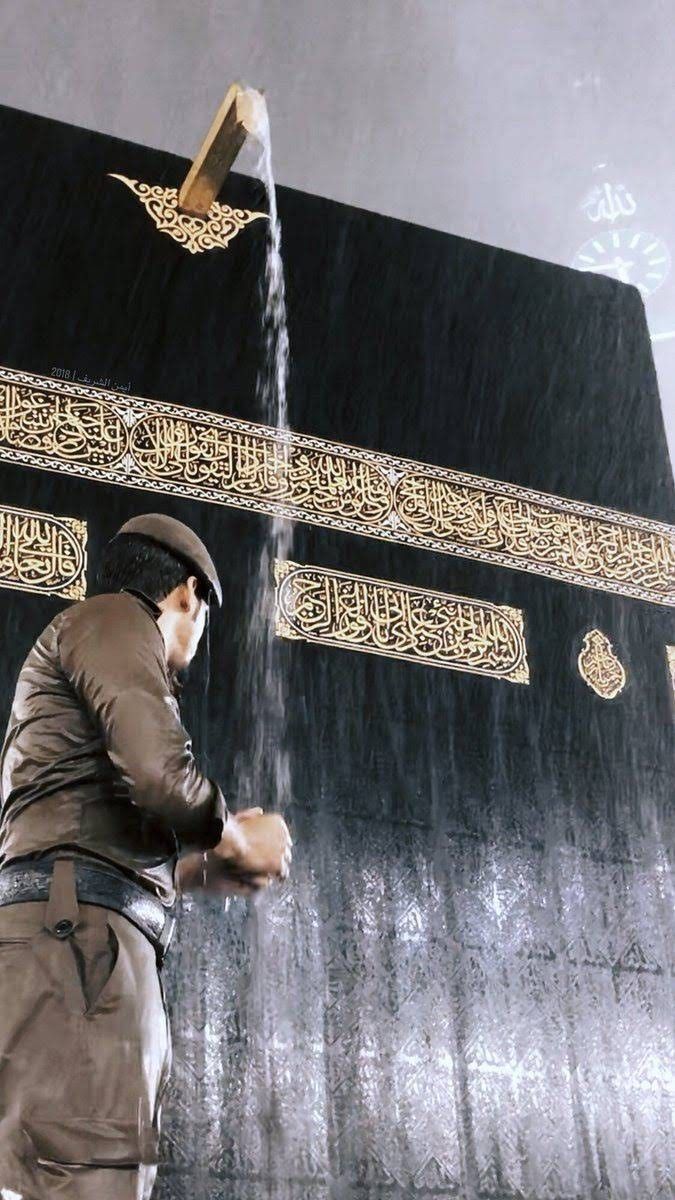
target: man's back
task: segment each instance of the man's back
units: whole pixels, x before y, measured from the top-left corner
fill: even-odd
[[[160,734],[172,734],[174,753],[171,768],[189,787],[189,740],[179,721],[179,710],[171,689],[162,636],[152,601],[126,590],[87,598],[58,613],[37,639],[21,668],[0,759],[1,782],[0,865],[62,845],[77,847],[83,854],[102,857],[118,866],[169,904],[175,899],[174,870],[180,844],[173,829],[154,804],[143,802],[153,794],[153,771],[158,764],[149,727],[155,728],[159,710]],[[168,791],[172,780],[170,771],[164,781]]]

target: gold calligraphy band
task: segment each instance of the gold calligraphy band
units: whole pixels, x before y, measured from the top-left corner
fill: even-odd
[[[668,606],[675,606],[675,526],[490,479],[191,408],[132,396],[92,385],[90,380],[55,379],[0,367],[0,458],[27,466],[69,473],[85,478],[246,509],[475,560]]]

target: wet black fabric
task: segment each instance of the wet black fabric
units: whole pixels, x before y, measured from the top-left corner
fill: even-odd
[[[625,1045],[639,1048],[643,1029],[664,1038],[665,906],[656,892],[653,845],[671,845],[675,723],[665,647],[675,643],[675,619],[670,609],[510,569],[297,522],[294,561],[515,606],[524,612],[531,678],[528,686],[279,638],[273,651],[285,683],[294,799],[287,813],[302,888],[288,900],[295,925],[274,927],[274,953],[288,968],[272,997],[290,1028],[309,974],[317,1004],[314,1042],[299,1029],[297,1058],[270,1072],[288,1105],[279,1108],[250,1052],[244,1014],[262,1021],[270,995],[251,988],[243,946],[264,941],[255,920],[243,927],[192,914],[176,944],[180,1054],[187,1065],[170,1123],[172,1147],[164,1197],[255,1187],[273,1161],[282,1200],[319,1161],[294,1159],[283,1138],[312,1106],[292,1102],[310,1056],[328,1108],[316,1137],[339,1194],[355,1194],[368,1178],[418,1188],[429,1179],[437,1195],[559,1194],[648,1195],[637,1167],[621,1165],[618,1141],[641,1147],[643,1170],[663,1159],[661,1075],[652,1076],[655,1113],[639,1130],[625,1114],[644,1106],[629,1089],[640,1073],[619,1059]],[[282,188],[278,189],[292,353],[287,405],[293,430],[674,523],[675,496],[644,309],[633,287]],[[0,236],[0,363],[48,375],[68,370],[152,398],[256,421],[264,226],[254,222],[224,250],[193,256],[156,229],[132,193],[106,173],[179,187],[189,164],[172,155],[8,109],[0,109],[0,160],[6,181]],[[251,512],[0,463],[0,501],[87,519],[91,578],[104,544],[127,517],[150,508],[175,515],[198,531],[214,557],[224,592],[223,608],[212,613],[208,718],[195,683],[205,673],[201,650],[185,690],[183,714],[209,767],[235,809],[234,762],[248,748],[251,719],[240,692],[249,589],[269,519]],[[63,601],[7,591],[0,614],[3,666],[0,714],[7,715],[15,676],[28,647]],[[592,627],[608,635],[628,674],[624,692],[606,701],[587,687],[576,666],[584,634]],[[521,1099],[514,1101],[506,1055],[517,1017],[522,1039],[547,1024],[539,1064],[524,1067]],[[398,1094],[393,1013],[410,1038],[411,1083]],[[260,184],[234,175],[223,199],[257,209],[265,206]],[[440,1056],[422,1059],[441,1021],[447,1091],[426,1087]],[[565,886],[591,912],[563,911],[557,862],[570,864]],[[215,1070],[203,1044],[206,1020],[223,1040]],[[551,1142],[550,1158],[535,1168],[537,1147]],[[588,1032],[619,1029],[606,1046]],[[330,1185],[319,1181],[307,1195],[322,1200]],[[421,998],[412,1015],[404,1005],[416,987]],[[527,916],[511,920],[523,896]],[[526,1163],[521,1179],[508,1156]]]

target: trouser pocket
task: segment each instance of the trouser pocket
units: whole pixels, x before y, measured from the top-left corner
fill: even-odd
[[[84,1001],[84,1014],[91,1014],[104,998],[104,993],[111,983],[119,955],[119,942],[114,929],[108,920],[99,918],[91,923],[79,928],[69,937],[68,942],[74,957]]]
[[[119,941],[107,909],[86,905],[81,907],[77,927],[65,935],[57,938],[49,929],[41,929],[31,941],[31,950],[39,960],[57,990],[61,991],[66,1009],[75,1016],[90,1016],[98,1010],[110,993],[119,962]]]
[[[110,910],[102,906],[79,903],[76,889],[74,860],[65,857],[54,860],[48,900],[44,916],[44,927],[49,938],[61,942],[68,959],[64,966],[66,1003],[71,1012],[90,1016],[101,1001],[114,973],[119,953],[119,945]]]

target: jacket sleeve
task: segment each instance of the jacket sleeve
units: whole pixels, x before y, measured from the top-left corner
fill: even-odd
[[[165,821],[175,832],[181,853],[191,849],[208,849],[219,843],[229,813],[220,786],[200,773],[193,756],[191,739],[181,722],[178,704],[171,692],[162,636],[153,616],[125,593],[110,593],[69,609],[59,632],[59,647],[61,668],[102,735],[109,758],[128,785],[132,802]]]

